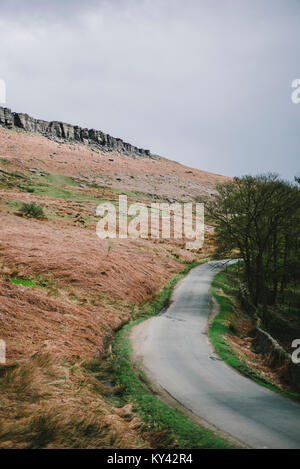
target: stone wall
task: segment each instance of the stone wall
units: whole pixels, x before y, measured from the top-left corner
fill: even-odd
[[[10,129],[20,129],[24,131],[36,132],[53,140],[62,141],[92,145],[103,151],[114,151],[131,156],[138,157],[152,157],[150,151],[138,148],[126,142],[119,138],[115,138],[99,130],[83,128],[62,122],[54,121],[50,122],[33,118],[27,114],[13,112],[7,108],[0,107],[0,126]]]
[[[257,324],[256,331],[256,335],[253,344],[255,350],[267,357],[268,363],[271,367],[276,367],[285,365],[287,369],[289,377],[289,381],[293,387],[297,392],[300,392],[300,364],[293,363],[291,355],[285,351],[271,335],[262,329]]]
[[[261,328],[261,321],[257,314],[256,309],[248,299],[244,289],[240,288],[239,299],[243,308],[254,317],[256,324],[255,337],[253,343],[253,349],[266,357],[267,362],[270,367],[275,367],[286,366],[289,377],[289,380],[294,389],[298,392],[300,392],[300,364],[293,363],[291,354],[285,351],[275,339],[266,331]]]

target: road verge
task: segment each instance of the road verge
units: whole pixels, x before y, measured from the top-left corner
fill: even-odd
[[[256,383],[293,400],[300,401],[300,395],[285,389],[281,389],[273,383],[271,379],[263,376],[253,367],[249,366],[249,363],[242,359],[240,354],[237,353],[231,345],[229,339],[237,335],[235,329],[234,322],[236,319],[236,314],[238,298],[238,286],[233,284],[223,270],[215,276],[212,282],[211,290],[211,294],[214,304],[212,308],[213,312],[210,317],[209,324],[208,335],[214,349],[220,357],[230,366],[234,368],[240,373],[256,382]],[[240,320],[244,319],[243,312],[240,312]],[[232,266],[228,268],[229,272],[236,267]]]
[[[132,346],[130,339],[132,329],[143,321],[159,313],[169,301],[174,288],[183,277],[194,267],[205,261],[187,265],[183,272],[173,278],[165,288],[160,291],[152,303],[148,304],[141,312],[141,318],[123,327],[116,336],[112,346],[112,359],[115,381],[120,386],[120,397],[123,403],[134,402],[134,408],[143,422],[145,432],[155,431],[160,437],[156,443],[156,447],[165,448],[174,448],[191,449],[195,448],[228,449],[234,447],[234,443],[228,441],[217,433],[216,429],[199,424],[199,420],[183,411],[179,404],[172,409],[169,405],[174,405],[173,399],[152,383],[139,363],[134,360]]]

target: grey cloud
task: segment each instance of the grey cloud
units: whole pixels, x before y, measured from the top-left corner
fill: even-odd
[[[300,105],[293,105],[290,98],[292,80],[300,77],[299,24],[300,6],[298,1],[194,0],[171,0],[51,1],[0,2],[0,77],[7,80],[8,105],[18,111],[24,111],[41,118],[62,120],[86,126],[99,128],[140,146],[198,168],[230,175],[268,171],[276,171],[287,177],[292,177],[299,169],[299,127]]]

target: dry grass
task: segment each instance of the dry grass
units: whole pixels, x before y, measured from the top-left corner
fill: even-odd
[[[121,190],[148,193],[180,200],[186,200],[211,192],[217,183],[224,182],[230,178],[195,169],[191,171],[190,168],[175,162],[163,159],[157,160],[146,158],[135,159],[124,155],[105,153],[95,153],[86,145],[58,144],[39,135],[24,133],[11,132],[0,128],[0,155],[3,159],[3,169],[9,170],[13,169],[17,170],[34,169],[72,176],[85,183],[93,183],[107,187],[112,186]]]
[[[150,195],[192,200],[197,194],[211,191],[215,183],[227,179],[222,177],[199,171],[188,172],[184,166],[165,160],[135,159],[118,155],[96,154],[84,145],[59,145],[40,136],[0,130],[0,261],[0,338],[6,341],[8,366],[0,368],[0,448],[132,448],[155,447],[163,443],[170,445],[167,434],[146,431],[130,406],[118,409],[112,402],[120,390],[108,386],[99,367],[99,358],[104,357],[115,331],[135,316],[140,305],[148,301],[176,274],[184,268],[183,262],[193,262],[196,256],[185,249],[185,240],[114,240],[111,247],[97,238],[95,231],[95,209],[100,200],[117,200],[120,188],[130,192],[129,203],[143,200],[146,204],[158,200]],[[14,215],[23,202],[32,202],[44,207],[47,220],[26,219]],[[213,243],[209,238],[204,249],[197,257],[207,257],[213,251]],[[79,187],[75,180],[95,185],[92,187]]]
[[[104,400],[104,395],[112,392],[80,364],[56,362],[50,354],[37,354],[14,367],[6,371],[2,369],[2,376],[0,380],[1,401],[0,414],[0,448],[104,448],[145,447],[150,446],[142,436],[141,423],[137,422],[130,408],[122,413],[122,409],[115,408]]]

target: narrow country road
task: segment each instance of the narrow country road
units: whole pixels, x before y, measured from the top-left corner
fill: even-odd
[[[206,327],[209,310],[209,298],[211,282],[214,276],[222,267],[222,261],[214,261],[197,267],[190,272],[174,291],[171,306],[162,314],[141,323],[133,329],[132,338],[137,355],[142,361],[149,375],[186,408],[216,427],[249,446],[255,448],[300,448],[300,405],[280,396],[244,377],[221,361],[213,351],[206,332]]]

